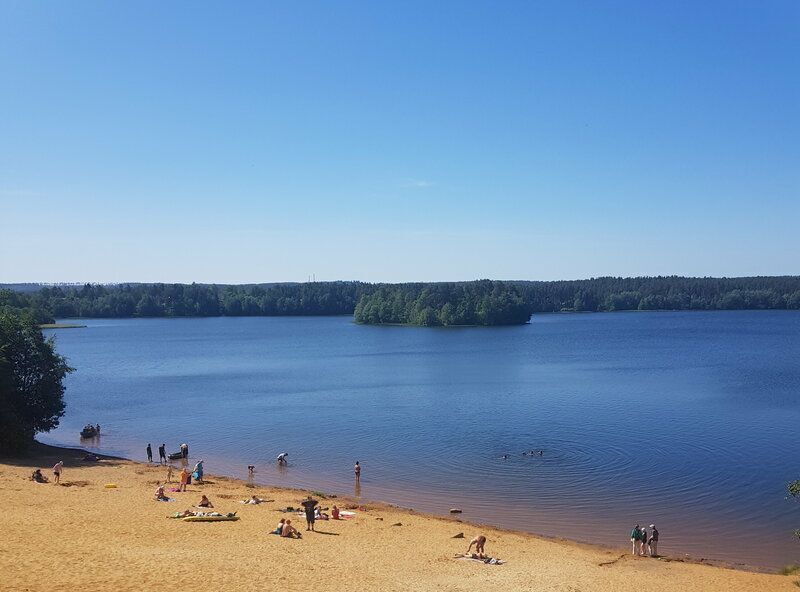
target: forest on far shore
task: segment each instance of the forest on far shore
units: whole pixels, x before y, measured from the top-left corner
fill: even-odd
[[[628,278],[608,277],[566,281],[499,281],[483,280],[464,282],[377,284],[349,281],[235,285],[195,284],[105,284],[25,286],[25,291],[0,288],[0,308],[27,309],[40,323],[51,322],[56,318],[258,316],[353,315],[356,322],[431,325],[491,325],[524,323],[535,313],[564,311],[693,310],[800,309],[800,276],[776,276],[729,278],[695,278],[665,276]]]

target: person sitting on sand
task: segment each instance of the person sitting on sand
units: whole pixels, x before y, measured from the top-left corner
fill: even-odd
[[[154,495],[154,499],[157,501],[167,501],[170,499],[165,495],[165,490],[163,485],[159,484],[159,485],[156,490]]]
[[[260,499],[254,495],[249,498],[249,499],[242,501],[244,502],[241,503],[254,505],[262,503],[264,500]]]
[[[64,465],[63,461],[58,461],[54,466],[52,470],[54,475],[54,484],[60,484],[60,478],[62,474]]]
[[[209,508],[213,508],[214,506],[213,505],[205,494],[203,494],[200,501],[197,505],[199,507]]]
[[[329,520],[329,515],[323,512],[324,511],[320,508],[318,506],[315,510],[316,514],[316,519],[319,520]]]
[[[41,483],[47,483],[48,479],[42,474],[41,469],[36,468],[33,472],[31,478],[34,482]]]
[[[281,533],[281,537],[288,538],[302,538],[301,534],[296,528],[291,525],[291,520],[287,519],[283,525]]]
[[[281,518],[276,528],[272,533],[273,534],[282,535],[283,527],[285,523],[285,519]]]
[[[339,520],[340,518],[340,513],[339,508],[335,505],[334,504],[331,510],[331,516],[333,520]]]
[[[470,541],[468,549],[465,555],[470,555],[473,544],[476,548],[475,550],[478,558],[485,558],[485,552],[484,548],[486,540],[486,537],[482,535],[478,535]]]

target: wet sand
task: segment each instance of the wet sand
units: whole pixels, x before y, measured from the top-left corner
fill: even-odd
[[[125,591],[169,588],[221,590],[443,590],[513,590],[616,591],[641,586],[650,591],[764,591],[797,590],[794,577],[749,572],[667,558],[659,559],[631,557],[629,548],[609,549],[468,524],[380,504],[356,502],[342,498],[320,500],[323,506],[356,507],[354,519],[317,522],[317,533],[306,533],[304,518],[278,509],[297,505],[307,492],[258,486],[250,487],[243,481],[207,475],[206,485],[191,485],[186,493],[168,492],[177,502],[157,502],[152,499],[156,485],[166,477],[166,468],[118,459],[82,462],[85,453],[40,445],[27,457],[0,459],[0,497],[4,542],[0,558],[0,589],[20,591],[95,589]],[[204,492],[221,512],[237,512],[238,522],[186,523],[166,516],[193,506]],[[507,562],[500,566],[453,559],[455,554],[465,552],[469,539],[479,532],[487,536],[486,552]],[[52,480],[50,468],[58,459],[66,462],[61,485],[32,483],[28,477],[37,466]],[[305,535],[299,540],[288,540],[269,534],[280,518],[289,516]],[[237,503],[252,495],[275,501],[253,506]],[[452,538],[462,532],[466,538]]]

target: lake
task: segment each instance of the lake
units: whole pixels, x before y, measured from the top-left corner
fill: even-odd
[[[207,472],[245,477],[247,464],[256,464],[258,482],[360,496],[445,515],[453,505],[464,509],[463,519],[589,542],[627,547],[631,525],[656,523],[662,535],[658,550],[772,569],[800,559],[800,543],[791,533],[800,526],[800,505],[786,499],[785,483],[800,476],[800,313],[786,311],[536,314],[528,326],[442,329],[354,325],[349,317],[294,318],[118,319],[87,320],[88,328],[53,331],[58,349],[77,370],[67,378],[67,412],[58,429],[39,438],[46,443],[76,446],[84,423],[101,423],[103,435],[95,442],[83,442],[102,452],[144,461],[146,444],[166,442],[169,452],[188,441],[192,459],[205,458]],[[364,465],[360,488],[355,489],[352,467],[357,459]],[[290,466],[278,469],[274,457],[288,451]],[[542,457],[521,454],[542,449]]]

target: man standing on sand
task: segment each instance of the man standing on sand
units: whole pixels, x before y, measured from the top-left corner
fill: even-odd
[[[478,535],[470,541],[468,549],[465,555],[470,555],[471,550],[473,545],[475,545],[478,558],[484,559],[485,555],[485,548],[486,537],[482,535]]]
[[[164,464],[167,464],[167,460],[165,448],[165,443],[162,443],[159,447],[158,449],[159,453],[159,463],[164,462]]]
[[[315,506],[319,503],[311,497],[313,496],[308,496],[306,500],[300,503],[305,508],[305,513],[307,524],[307,530],[314,531],[315,515]]]
[[[149,463],[153,462],[152,461],[152,450],[151,445],[152,444],[148,443],[146,449],[147,458]]]
[[[657,547],[658,545],[659,533],[654,524],[650,524],[650,536],[648,540],[648,544],[651,557],[658,557]]]
[[[60,482],[60,477],[63,471],[63,467],[64,465],[63,461],[60,461],[54,465],[53,469],[54,479],[54,483],[57,484]]]
[[[359,461],[356,461],[354,468],[355,479],[356,481],[360,481],[361,469],[361,465],[360,467]]]
[[[632,555],[638,555],[639,542],[641,538],[641,533],[640,528],[637,523],[633,529],[632,529],[630,534],[630,538],[632,545]]]

